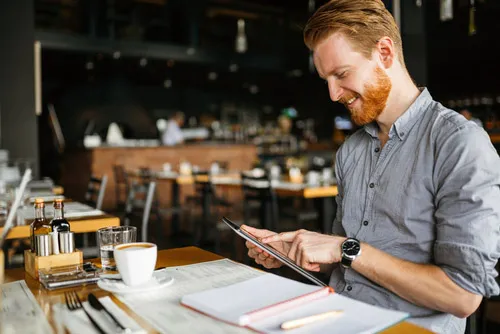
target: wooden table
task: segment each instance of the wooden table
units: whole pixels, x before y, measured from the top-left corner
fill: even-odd
[[[272,187],[278,196],[286,196],[301,197],[307,199],[314,199],[319,215],[320,228],[323,233],[330,233],[335,212],[332,197],[338,196],[338,185],[306,186],[299,183],[283,182]],[[192,184],[196,181],[201,182],[211,182],[215,187],[236,188],[241,188],[241,179],[239,173],[229,172],[219,174],[211,176],[210,178],[206,175],[190,176],[192,175],[180,175],[176,173],[168,173],[158,172],[154,175],[157,180],[169,181],[172,182],[172,202],[171,207],[179,207],[180,203],[179,196],[179,185]],[[203,207],[204,217],[210,217],[210,202],[209,193],[203,195]],[[173,230],[178,232],[179,219],[178,214],[173,214]],[[269,225],[264,223],[264,227]]]
[[[119,306],[145,329],[150,333],[157,333],[148,323],[143,320],[111,294],[105,291],[100,290],[95,284],[83,287],[63,289],[52,291],[46,290],[36,281],[19,268],[6,271],[6,282],[25,279],[28,286],[41,306],[52,326],[54,324],[52,316],[52,304],[63,303],[64,292],[72,290],[78,291],[80,296],[84,297],[91,292],[100,297],[109,295],[115,303]],[[221,259],[222,257],[195,247],[187,247],[175,249],[158,251],[157,267],[164,267],[186,265]],[[381,333],[388,334],[404,333],[409,334],[426,334],[432,332],[407,322],[402,322]],[[99,262],[99,259],[95,259],[94,262]]]
[[[75,233],[82,233],[95,232],[99,229],[104,227],[113,226],[120,226],[120,219],[117,217],[109,215],[104,215],[100,216],[97,216],[81,218],[68,218],[70,225],[71,231]],[[7,236],[7,240],[8,239],[30,238],[30,225],[26,225],[13,227]],[[0,234],[3,230],[3,227],[0,227]]]

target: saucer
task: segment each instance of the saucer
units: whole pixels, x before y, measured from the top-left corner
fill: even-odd
[[[126,285],[123,281],[119,280],[113,280],[104,278],[97,281],[97,286],[103,290],[117,294],[132,294],[137,293],[154,291],[159,289],[164,288],[170,285],[174,282],[174,278],[169,275],[163,270],[158,270],[153,273],[153,277],[149,281],[139,285],[130,287]]]

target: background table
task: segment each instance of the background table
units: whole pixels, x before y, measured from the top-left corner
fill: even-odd
[[[102,215],[100,216],[96,216],[81,218],[67,218],[70,224],[70,228],[72,232],[77,233],[84,233],[95,232],[99,229],[104,227],[113,226],[120,226],[120,218],[110,215]],[[7,236],[7,239],[30,238],[30,226],[28,223],[27,225],[17,226],[13,227]],[[3,227],[0,227],[0,234],[3,230]]]

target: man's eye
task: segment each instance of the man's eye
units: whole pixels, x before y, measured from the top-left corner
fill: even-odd
[[[338,78],[341,79],[345,78],[347,73],[347,71],[345,71],[337,75]]]

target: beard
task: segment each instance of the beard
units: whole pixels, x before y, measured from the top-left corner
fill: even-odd
[[[359,126],[367,124],[375,121],[385,108],[390,92],[392,88],[392,84],[388,76],[381,68],[377,67],[374,71],[375,77],[375,84],[366,84],[363,95],[352,95],[344,97],[339,101],[350,111],[353,122]],[[354,97],[358,97],[362,103],[362,108],[351,108],[347,102]]]

